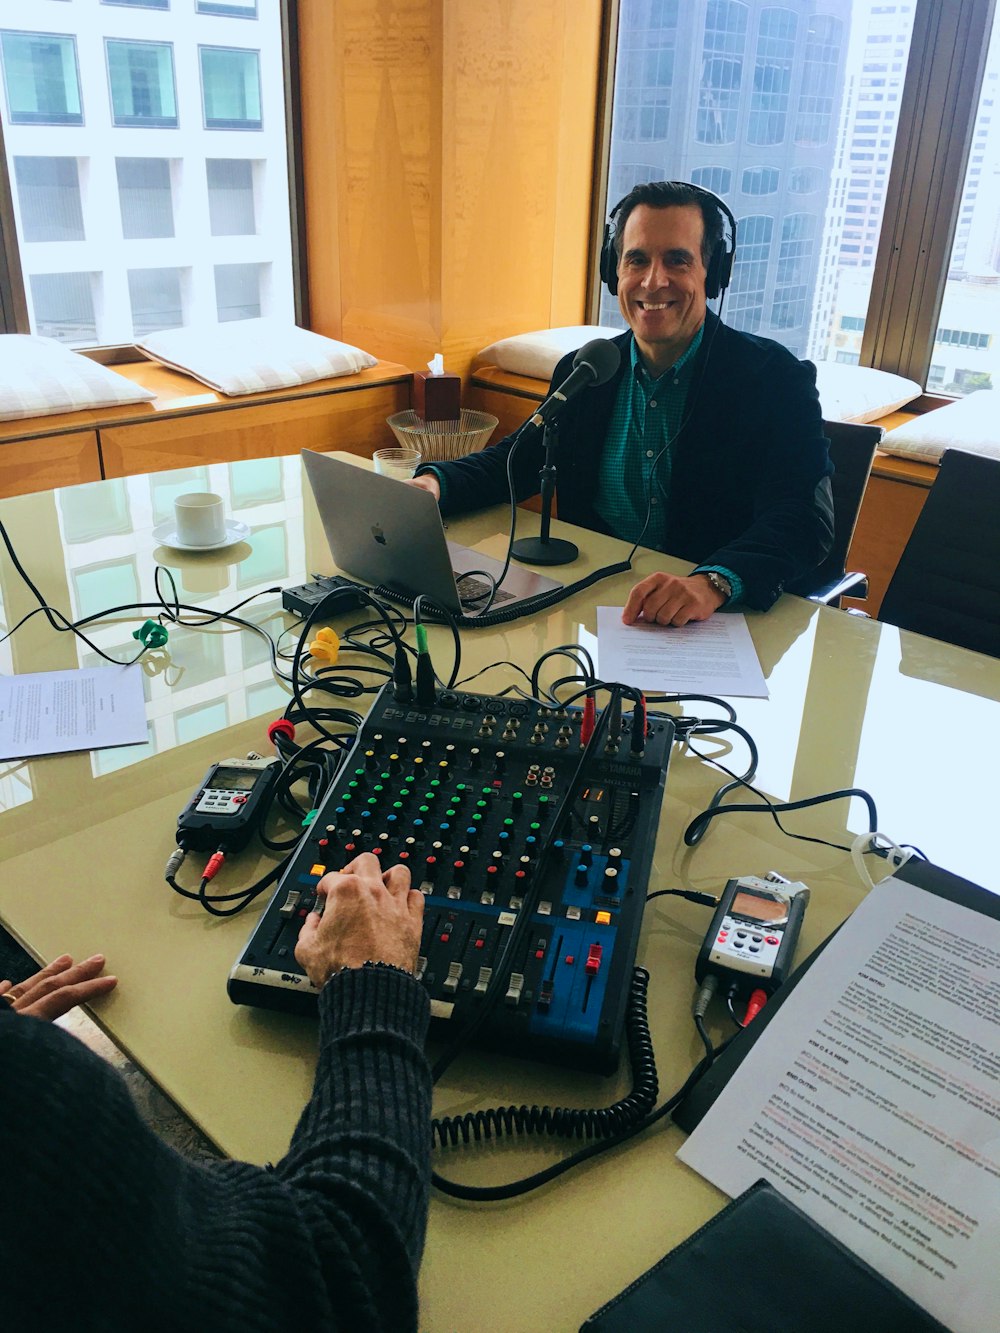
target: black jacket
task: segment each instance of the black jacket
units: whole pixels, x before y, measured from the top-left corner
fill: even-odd
[[[810,592],[809,574],[821,563],[833,540],[833,515],[829,476],[833,470],[823,429],[814,368],[774,341],[734,331],[708,312],[681,429],[672,447],[672,470],[666,514],[666,553],[700,564],[720,565],[737,573],[744,583],[744,604],[766,611],[784,590]],[[594,507],[601,454],[622,375],[630,370],[630,332],[613,339],[622,354],[620,368],[607,383],[583,391],[566,406],[560,420],[557,484],[559,518],[601,532],[609,531]],[[514,435],[481,452],[434,466],[444,477],[443,514],[457,513],[501,502],[507,495],[506,464]],[[539,429],[528,428],[515,454],[513,469],[518,500],[537,493],[543,454]],[[572,369],[572,353],[559,361],[550,388],[559,387]]]

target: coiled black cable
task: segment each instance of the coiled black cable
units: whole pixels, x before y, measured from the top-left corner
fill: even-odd
[[[432,1140],[441,1148],[518,1134],[543,1134],[553,1137],[594,1140],[614,1136],[642,1121],[655,1106],[659,1091],[654,1052],[648,1024],[647,997],[649,974],[644,968],[634,968],[626,1020],[626,1034],[633,1085],[627,1096],[605,1108],[542,1107],[525,1105],[486,1109],[432,1120]]]

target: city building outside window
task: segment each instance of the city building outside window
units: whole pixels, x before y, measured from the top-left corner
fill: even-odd
[[[9,24],[0,31],[4,146],[30,330],[78,347],[123,345],[158,329],[260,316],[295,318],[282,35],[283,0],[237,3],[233,0],[170,0],[168,4],[116,3],[28,3],[23,31]]]
[[[692,0],[662,7],[674,55],[669,86],[662,90],[671,106],[669,134],[652,142],[633,133],[633,120],[619,116],[619,107],[634,101],[635,61],[617,60],[613,98],[608,179],[608,206],[643,179],[687,179],[704,185],[706,173],[729,173],[728,188],[720,190],[738,222],[737,250],[731,285],[723,303],[723,317],[738,328],[778,339],[799,356],[833,360],[837,352],[859,353],[861,333],[851,334],[852,346],[839,348],[842,316],[865,317],[899,108],[885,104],[885,92],[901,92],[913,21],[912,6],[875,6],[868,0],[824,0],[810,7],[766,0]],[[631,33],[656,28],[657,0],[620,0],[619,46],[633,51]],[[604,293],[598,318],[602,324],[622,326],[616,302]],[[884,157],[858,145],[874,131],[885,147]],[[855,196],[856,215],[846,213],[848,180]]]

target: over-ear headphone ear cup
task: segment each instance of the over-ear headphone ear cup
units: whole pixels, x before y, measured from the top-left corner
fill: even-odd
[[[614,243],[614,232],[610,221],[604,228],[604,237],[600,255],[600,276],[612,296],[616,296],[618,288],[617,273],[617,256]]]
[[[707,300],[713,300],[719,296],[721,289],[721,272],[725,259],[725,249],[724,244],[720,243],[713,248],[706,273],[705,288]]]

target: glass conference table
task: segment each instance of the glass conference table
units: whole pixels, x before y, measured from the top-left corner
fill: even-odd
[[[225,1153],[261,1163],[281,1155],[312,1083],[314,1022],[231,1005],[224,983],[264,901],[233,920],[212,919],[171,892],[163,879],[179,813],[213,760],[267,750],[266,724],[283,710],[289,693],[272,675],[266,643],[248,631],[172,629],[167,647],[144,660],[148,734],[145,745],[0,764],[0,920],[40,959],[105,952],[120,987],[94,1010],[97,1020]],[[781,800],[860,785],[876,798],[882,832],[919,846],[933,861],[991,888],[1000,885],[989,831],[996,810],[992,771],[1000,745],[1000,662],[788,597],[767,614],[747,617],[769,686],[769,699],[731,701],[760,748],[758,785]],[[261,592],[245,611],[276,634],[293,623],[273,590],[334,569],[297,457],[211,466],[80,486],[0,501],[0,517],[21,560],[48,602],[76,620],[116,605],[154,601],[154,566],[170,568],[183,601],[217,611]],[[507,1203],[467,1205],[434,1197],[422,1275],[422,1327],[428,1330],[576,1329],[585,1317],[723,1205],[724,1196],[673,1158],[682,1132],[661,1125],[534,1194]],[[737,814],[716,821],[697,849],[686,848],[681,833],[724,779],[700,758],[674,746],[650,885],[718,891],[731,876],[774,869],[813,888],[799,949],[801,959],[850,912],[864,893],[847,853],[784,836],[767,815]],[[690,1018],[695,956],[710,919],[706,908],[663,897],[647,907],[638,960],[650,970],[649,1009],[662,1097],[679,1086],[702,1052]],[[462,676],[497,662],[468,688],[495,693],[519,679],[507,661],[529,668],[546,649],[573,641],[595,646],[596,605],[622,606],[631,582],[658,567],[684,568],[661,556],[640,552],[632,574],[618,575],[540,617],[462,635]],[[608,1079],[473,1050],[453,1064],[435,1094],[436,1115],[510,1104],[603,1106],[628,1088],[628,1070]],[[171,514],[173,496],[191,489],[214,489],[250,531],[247,540],[220,552],[188,555],[158,547],[152,529]],[[436,1170],[463,1183],[496,1183],[529,1174],[564,1155],[565,1147],[529,1139],[435,1152]],[[11,673],[95,665],[96,653],[37,614],[0,645],[0,670]],[[794,831],[839,841],[868,827],[863,803],[842,801],[786,817]],[[454,522],[449,535],[492,554],[501,553],[507,513],[497,509]],[[114,657],[134,656],[132,632],[150,613],[141,610],[93,625],[92,639]],[[4,552],[0,559],[3,624],[9,629],[37,604]],[[576,532],[583,554],[563,579],[623,558],[623,543]],[[268,863],[250,852],[229,859],[215,886],[230,892],[253,880]],[[709,736],[697,748],[741,770],[746,754]],[[435,628],[430,641],[440,675],[451,669],[451,633]],[[710,1025],[719,1039],[733,1029],[719,1011]],[[521,535],[538,530],[530,512],[520,518]]]

